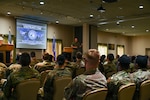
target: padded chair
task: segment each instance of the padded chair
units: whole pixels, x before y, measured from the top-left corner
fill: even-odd
[[[63,100],[64,98],[64,88],[71,82],[72,78],[71,77],[63,76],[64,77],[60,77],[54,80],[54,91],[53,100]]]
[[[150,100],[150,80],[145,80],[147,81],[142,82],[140,88],[140,100]]]
[[[129,84],[121,86],[118,91],[118,100],[132,100],[136,87],[135,83],[129,83]]]
[[[44,86],[46,77],[49,72],[53,70],[46,70],[44,71],[43,71],[40,73],[41,77],[41,86],[39,87],[43,87]]]
[[[100,88],[89,92],[85,94],[82,100],[105,100],[107,95],[108,90],[106,89],[108,88]]]
[[[43,66],[38,68],[37,70],[41,73],[42,71],[49,70],[53,70],[54,68],[54,66],[52,65],[45,65]]]
[[[16,86],[17,100],[37,100],[37,97],[38,91],[40,87],[40,80],[36,79],[29,79],[27,80],[26,80],[20,83]]]

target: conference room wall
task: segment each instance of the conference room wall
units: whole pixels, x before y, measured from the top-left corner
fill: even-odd
[[[116,55],[116,45],[124,45],[125,47],[125,54],[130,55],[145,55],[146,53],[146,48],[150,49],[148,48],[150,48],[149,42],[150,44],[150,35],[134,36],[128,36],[122,35],[115,33],[110,33],[98,31],[98,43],[104,43],[111,44],[115,44],[115,50],[108,50],[108,53],[112,53]]]
[[[130,37],[131,39],[131,37],[124,36],[116,33],[111,33],[98,31],[97,37],[98,39],[97,38],[97,43],[103,43],[110,44],[114,44],[115,47],[114,50],[108,50],[108,53],[113,53],[116,57],[116,51],[117,53],[116,49],[116,45],[124,45],[125,47],[125,54],[130,55],[131,54],[130,51],[130,46],[129,45],[131,41]]]
[[[146,48],[150,48],[150,35],[144,35],[146,36],[142,35],[144,36],[134,36],[133,35],[131,44],[132,50],[131,49],[132,53],[130,54],[137,55],[145,55],[146,54],[146,50],[145,52]],[[149,54],[149,56],[150,56],[150,55]]]

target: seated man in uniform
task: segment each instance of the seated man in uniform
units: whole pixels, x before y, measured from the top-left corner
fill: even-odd
[[[16,89],[15,91],[17,85],[21,82],[27,79],[35,78],[40,79],[40,75],[39,72],[33,69],[31,69],[29,65],[31,61],[30,56],[28,53],[22,53],[21,58],[20,56],[20,61],[21,67],[18,71],[12,72],[8,77],[6,82],[4,82],[3,86],[4,98],[7,100],[17,100],[16,91]]]
[[[105,76],[98,70],[99,60],[100,57],[99,52],[95,49],[91,49],[87,51],[84,56],[85,63],[85,67],[86,69],[85,73],[78,76],[74,78],[72,82],[69,84],[68,85],[65,89],[65,96],[66,100],[82,100],[82,99],[85,94],[86,93],[93,90],[100,88],[107,87],[107,82]]]

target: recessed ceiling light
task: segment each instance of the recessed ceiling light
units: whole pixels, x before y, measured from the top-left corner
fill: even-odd
[[[140,5],[139,8],[142,9],[145,7],[142,5]]]
[[[94,15],[92,14],[90,14],[90,18],[93,18]]]
[[[7,11],[7,14],[10,15],[12,13],[9,11]]]
[[[44,5],[44,1],[40,1],[40,5]]]
[[[131,28],[135,28],[134,24],[133,26],[132,24]]]
[[[115,23],[118,25],[121,23],[118,21]]]
[[[56,24],[60,23],[58,22],[60,21],[56,20]]]
[[[148,28],[146,31],[147,32],[149,32]]]

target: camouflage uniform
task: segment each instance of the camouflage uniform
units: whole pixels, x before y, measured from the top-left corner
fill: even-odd
[[[88,92],[92,90],[94,90],[98,88],[108,87],[107,86],[107,82],[105,76],[97,69],[94,70],[86,71],[84,74],[80,75],[73,79],[73,80],[65,89],[65,96],[66,100],[82,100],[83,96]]]
[[[77,48],[73,48],[72,57],[75,57],[77,52],[80,51],[80,43],[78,42],[74,42],[70,45],[75,46],[77,46]]]
[[[131,74],[131,79],[132,81],[137,83],[138,82],[142,82],[146,80],[150,79],[150,71],[147,70],[143,71],[140,69],[137,70],[137,71]]]
[[[113,62],[109,62],[105,64],[104,65],[104,71],[106,78],[108,78],[112,75],[117,72],[117,70],[116,66]]]
[[[108,93],[106,99],[107,100],[117,100],[118,96],[117,98],[118,92],[118,91],[121,85],[125,85],[131,83],[130,75],[131,74],[126,71],[121,71],[117,72],[117,73],[112,75],[110,78],[110,82],[108,82],[107,86],[108,84]]]
[[[56,68],[54,69],[48,73],[46,81],[44,85],[44,100],[53,100],[53,95],[54,91],[53,84],[54,79],[58,77],[67,76],[71,77],[71,72],[66,68],[62,69],[58,68]]]
[[[0,62],[0,79],[6,78],[6,76],[7,66],[3,63]]]
[[[42,72],[44,70],[42,69],[48,69],[49,66],[49,69],[54,69],[53,68],[53,66],[56,64],[47,60],[45,60],[42,62],[37,63],[34,67],[34,69],[39,70],[37,71]],[[48,68],[46,68],[46,67],[47,67]],[[50,67],[51,67],[52,68],[50,68]]]
[[[7,99],[5,100],[17,100],[16,94],[16,90],[15,89],[17,85],[18,84],[22,81],[28,79],[35,78],[40,79],[40,75],[39,72],[28,67],[24,67],[20,68],[20,70],[12,73],[8,76],[7,80],[3,85],[3,89],[4,95]]]
[[[115,75],[114,73],[110,79],[110,82],[112,82],[116,85],[119,83],[126,85],[125,84],[131,83],[130,75],[131,74],[126,72],[126,71],[121,71],[117,72]]]

